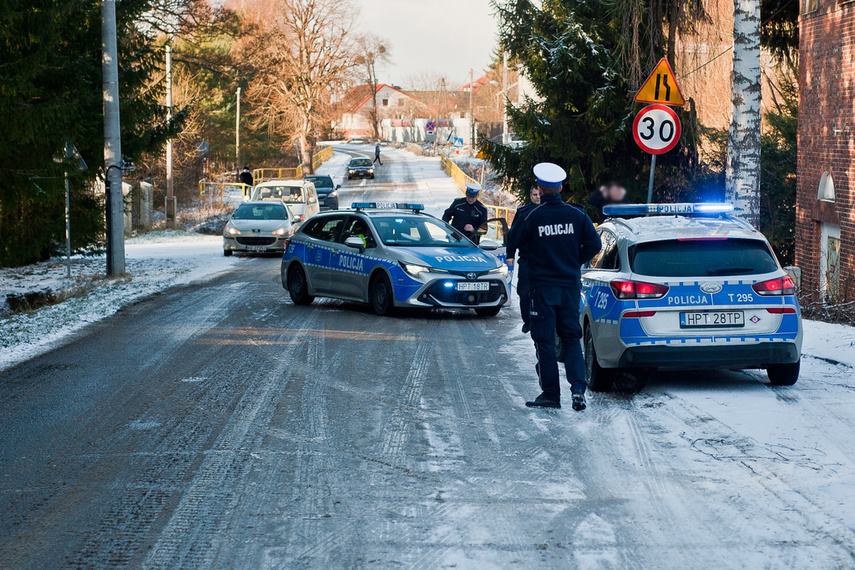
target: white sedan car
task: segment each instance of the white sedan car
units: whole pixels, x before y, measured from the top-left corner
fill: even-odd
[[[294,227],[291,222],[288,210],[281,202],[265,202],[257,201],[242,203],[235,211],[225,226],[223,234],[224,242],[224,256],[231,256],[235,251],[244,252],[284,252],[288,238],[294,233]]]

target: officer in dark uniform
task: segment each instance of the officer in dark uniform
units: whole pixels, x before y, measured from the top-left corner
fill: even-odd
[[[568,380],[571,385],[573,410],[584,411],[586,385],[580,340],[582,333],[579,321],[579,311],[581,288],[581,266],[594,257],[601,248],[601,242],[590,219],[581,207],[563,202],[560,196],[561,186],[567,175],[561,167],[550,163],[540,163],[534,167],[534,173],[542,193],[540,205],[530,210],[525,218],[512,226],[508,236],[509,248],[524,249],[531,291],[531,331],[536,347],[542,393],[534,400],[525,403],[530,407],[560,408],[560,388],[558,366],[555,348],[555,333],[560,337],[565,348],[565,367]]]
[[[528,333],[531,329],[529,314],[530,304],[530,291],[527,267],[525,261],[525,252],[520,248],[518,262],[516,263],[517,279],[516,289],[520,300],[520,311],[523,322],[522,333]],[[518,208],[511,227],[523,220],[533,208],[540,204],[540,200],[541,194],[539,186],[533,185],[530,190],[530,198],[531,202]],[[507,247],[507,261],[510,268],[513,271],[515,267],[515,263],[514,259],[517,253],[516,248]]]
[[[252,174],[248,167],[249,166],[244,166],[239,176],[240,182],[249,186],[253,186],[253,182],[254,182]]]
[[[465,197],[456,199],[452,203],[442,216],[442,220],[450,224],[477,244],[480,238],[476,233],[479,227],[488,221],[488,211],[478,199],[481,188],[478,184],[467,183]]]

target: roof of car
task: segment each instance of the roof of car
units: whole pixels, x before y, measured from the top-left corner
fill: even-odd
[[[711,237],[732,238],[764,239],[762,234],[743,220],[728,216],[704,217],[677,215],[655,216],[632,218],[609,218],[600,226],[611,229],[620,235],[635,242],[654,241],[679,238],[707,238]]]
[[[273,205],[278,204],[283,206],[281,207],[285,207],[283,203],[277,199],[278,200],[260,200],[246,201],[241,203],[238,207],[249,205]]]
[[[267,180],[259,183],[255,185],[256,187],[263,186],[272,186],[293,185],[300,186],[306,182],[306,180],[296,179],[278,179],[274,180]]]

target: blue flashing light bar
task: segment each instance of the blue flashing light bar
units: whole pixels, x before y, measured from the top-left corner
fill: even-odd
[[[369,209],[382,210],[386,209],[391,210],[406,210],[421,211],[425,209],[424,204],[412,203],[377,202],[355,202],[350,205],[352,209],[360,210]]]
[[[649,215],[684,215],[691,216],[727,214],[733,211],[733,205],[725,203],[674,203],[670,204],[630,204],[608,205],[602,208],[604,215],[612,217],[640,216]]]

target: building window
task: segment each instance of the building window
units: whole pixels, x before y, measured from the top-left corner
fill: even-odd
[[[803,13],[808,14],[817,11],[819,8],[819,0],[804,0],[804,8]]]
[[[382,101],[382,105],[384,106],[388,106],[389,104],[389,100],[388,98],[384,98]]]
[[[835,192],[834,183],[832,177],[828,171],[824,171],[821,176],[819,186],[817,198],[818,200],[828,202],[835,202]]]
[[[399,98],[397,101],[398,106],[403,106],[404,104],[404,100],[403,98]]]

